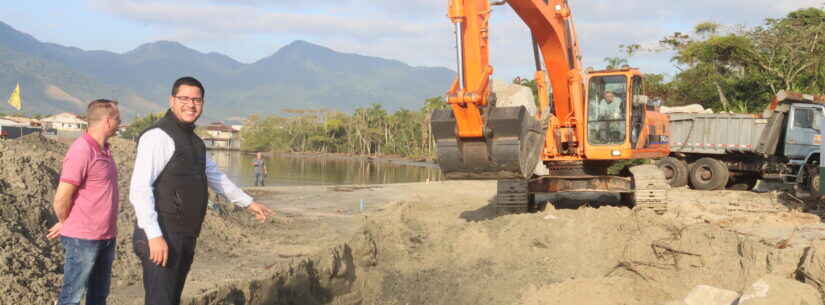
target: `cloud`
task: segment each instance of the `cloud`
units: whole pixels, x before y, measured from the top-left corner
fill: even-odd
[[[398,21],[390,18],[375,17],[369,18],[331,14],[299,12],[286,10],[262,10],[251,6],[210,4],[202,1],[184,1],[170,2],[133,0],[119,1],[95,0],[96,6],[116,15],[145,24],[188,29],[211,33],[255,34],[260,33],[280,33],[301,34],[317,36],[346,35],[357,37],[408,36],[420,36],[426,33],[428,25]]]
[[[401,60],[413,65],[434,65],[454,68],[454,44],[452,30],[446,15],[446,0],[319,0],[312,1],[258,0],[180,0],[173,3],[159,0],[90,0],[97,9],[119,17],[159,29],[162,33],[158,38],[172,38],[223,53],[225,42],[272,36],[272,41],[281,41],[287,36],[315,42],[340,51]],[[645,0],[619,2],[612,0],[570,0],[586,66],[602,67],[604,57],[619,55],[619,44],[640,43],[653,46],[663,37],[675,31],[689,32],[698,22],[712,21],[724,24],[759,25],[765,18],[782,16],[793,10],[809,6],[822,7],[825,0],[722,0],[663,1]],[[491,61],[500,77],[509,78],[516,75],[531,76],[533,68],[529,32],[511,9],[507,6],[494,8],[490,31]],[[671,69],[668,56],[661,54],[639,54],[630,63],[657,72],[664,72]],[[248,58],[248,55],[228,53],[233,57]]]
[[[402,1],[394,0],[318,0],[312,1],[274,0],[201,0],[203,2],[226,5],[242,5],[260,7],[277,7],[289,9],[305,9],[333,11],[356,11],[365,12],[378,11],[383,15],[397,17],[410,17],[411,15],[428,14],[434,10],[439,10],[447,4],[446,0],[406,0]]]

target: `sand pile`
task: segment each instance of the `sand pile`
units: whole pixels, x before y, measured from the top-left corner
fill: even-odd
[[[777,249],[713,225],[703,224],[683,225],[668,218],[645,212],[636,213],[626,208],[608,207],[571,210],[549,210],[539,214],[511,216],[487,220],[483,211],[477,211],[470,223],[449,213],[437,216],[442,206],[424,203],[406,203],[389,210],[382,216],[368,221],[363,234],[352,243],[366,267],[361,278],[366,283],[372,283],[367,291],[372,303],[382,303],[391,300],[400,304],[511,304],[518,300],[549,291],[553,298],[542,298],[540,304],[587,304],[588,298],[617,301],[627,304],[661,304],[684,297],[693,287],[702,284],[740,292],[766,274],[775,274],[785,277],[793,277],[804,248]],[[600,291],[602,295],[593,295],[594,291]]]
[[[491,304],[680,304],[695,287],[702,285],[730,291],[737,297],[765,283],[772,289],[766,296],[788,301],[780,304],[803,304],[790,297],[802,291],[816,300],[821,297],[819,284],[825,280],[821,258],[825,252],[825,244],[809,246],[776,245],[729,230],[715,224],[683,222],[676,218],[635,211],[621,207],[582,208],[575,210],[556,210],[551,207],[542,213],[496,217],[491,206],[470,211],[473,202],[401,202],[389,205],[378,214],[366,216],[363,228],[353,240],[318,256],[290,266],[283,266],[264,279],[231,285],[191,300],[190,304]]]
[[[47,231],[56,221],[52,208],[52,201],[58,181],[61,164],[68,146],[36,135],[31,135],[19,139],[0,141],[0,198],[0,270],[0,304],[49,304],[55,299],[62,282],[63,250],[58,241],[49,241],[45,237]],[[113,268],[113,289],[141,282],[141,273],[138,260],[133,253],[131,240],[135,222],[134,211],[128,200],[128,187],[133,165],[135,148],[134,142],[113,137],[110,142],[112,146],[113,155],[118,165],[120,196],[120,210],[118,224],[117,253]],[[212,252],[229,256],[241,243],[250,242],[246,234],[261,229],[243,210],[220,204],[221,216],[213,210],[209,211],[199,243],[199,251]]]

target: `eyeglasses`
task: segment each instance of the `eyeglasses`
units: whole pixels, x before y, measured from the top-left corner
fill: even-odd
[[[187,104],[198,105],[202,105],[204,101],[203,98],[192,97],[184,96],[174,96],[175,98],[176,99]]]

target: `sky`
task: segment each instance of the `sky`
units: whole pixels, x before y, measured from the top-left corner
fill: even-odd
[[[455,69],[455,43],[450,22],[446,17],[447,0],[171,0],[28,0],[5,6],[0,13],[0,20],[43,41],[89,50],[105,50],[120,53],[129,52],[142,44],[162,40],[176,41],[202,52],[218,52],[245,63],[251,63],[266,57],[295,40],[303,40],[328,47],[337,51],[399,60],[414,66],[440,66]],[[811,7],[825,7],[825,0],[569,0],[582,51],[584,67],[604,68],[604,57],[619,56],[619,45],[635,43],[652,47],[662,38],[674,32],[689,32],[698,23],[710,21],[730,26],[755,26],[763,23],[765,18],[779,18],[796,9]],[[497,79],[511,79],[516,76],[532,77],[534,69],[528,29],[508,6],[495,6],[490,21],[490,44],[491,62]],[[665,52],[643,52],[630,59],[630,64],[645,72],[673,74],[675,69],[669,59],[672,55]]]

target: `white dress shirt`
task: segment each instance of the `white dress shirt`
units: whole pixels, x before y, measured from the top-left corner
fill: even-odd
[[[134,208],[138,226],[145,231],[148,240],[162,235],[155,206],[155,200],[153,192],[153,184],[175,152],[174,140],[165,132],[157,127],[144,133],[139,140],[133,173],[131,178],[129,199]],[[247,207],[252,203],[253,199],[234,184],[219,168],[207,152],[205,168],[208,186],[217,192],[225,196],[234,203],[242,207]]]

